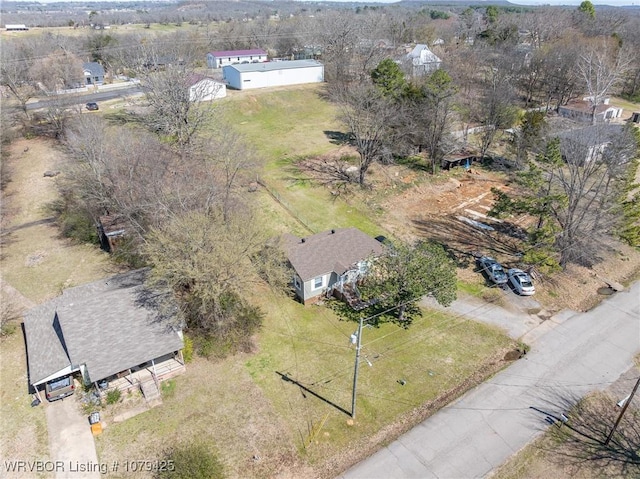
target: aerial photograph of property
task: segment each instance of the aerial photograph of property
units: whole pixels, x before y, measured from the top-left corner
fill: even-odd
[[[429,0],[286,0],[3,0],[0,4],[0,479],[559,479],[640,478],[640,5],[632,0]]]

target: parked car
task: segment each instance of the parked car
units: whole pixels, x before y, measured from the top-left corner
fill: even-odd
[[[64,398],[73,394],[75,388],[73,378],[71,375],[62,377],[46,382],[45,388],[46,396],[47,400],[52,401]]]
[[[90,103],[86,103],[86,109],[90,111],[94,111],[99,110],[99,107],[97,103],[95,102],[88,102]]]
[[[479,266],[482,271],[484,271],[492,282],[498,285],[506,284],[508,279],[503,267],[494,259],[487,256],[482,256],[478,261]]]
[[[529,296],[535,294],[535,288],[529,275],[525,272],[519,269],[509,269],[507,273],[508,275],[509,282],[513,287],[516,292],[521,295]]]

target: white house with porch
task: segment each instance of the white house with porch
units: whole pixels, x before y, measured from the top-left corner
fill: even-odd
[[[39,397],[47,382],[72,375],[87,385],[94,385],[99,392],[107,389],[111,383],[119,383],[121,389],[140,388],[148,400],[159,397],[159,381],[185,371],[182,355],[183,341],[181,328],[160,304],[161,293],[146,290],[144,283],[148,270],[137,270],[132,272],[65,290],[61,295],[27,312],[24,318],[24,331],[26,340],[29,383]]]

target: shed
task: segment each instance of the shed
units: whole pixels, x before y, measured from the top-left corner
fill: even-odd
[[[223,77],[231,88],[240,90],[311,83],[320,83],[324,81],[324,65],[316,60],[306,59],[301,60],[274,62],[255,64],[228,65],[223,67]]]
[[[207,66],[210,68],[220,68],[225,65],[268,62],[268,57],[267,52],[261,49],[249,49],[247,50],[215,51],[207,53]]]
[[[226,97],[227,94],[226,89],[226,85],[213,79],[213,78],[202,75],[194,75],[188,79],[189,87],[189,100],[192,102],[196,102],[209,101]]]

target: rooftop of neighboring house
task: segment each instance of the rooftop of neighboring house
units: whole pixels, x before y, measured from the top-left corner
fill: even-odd
[[[222,68],[231,68],[241,72],[273,71],[280,70],[313,67],[322,66],[322,63],[311,59],[304,59],[302,60],[283,61],[271,62],[252,63],[244,64],[226,65]]]
[[[569,109],[574,111],[578,111],[589,115],[592,111],[592,103],[587,100],[573,100],[564,105],[560,107],[562,108]],[[599,104],[596,109],[596,114],[601,113],[606,111],[611,108],[617,108],[608,103],[608,99],[607,98],[607,102]]]
[[[149,270],[142,269],[65,290],[61,295],[25,313],[24,325],[27,347],[30,384],[38,384],[66,368],[85,365],[92,380],[97,381],[160,356],[182,349],[183,345],[179,326],[175,324],[171,313],[160,306],[163,295],[156,291],[150,291],[143,285]]]
[[[91,76],[103,76],[105,75],[105,71],[103,67],[100,63],[96,62],[87,62],[83,64],[83,70],[90,72]]]
[[[266,51],[262,49],[248,49],[244,50],[240,50],[220,51],[213,51],[208,53],[216,57],[231,57],[261,55],[267,55]]]

